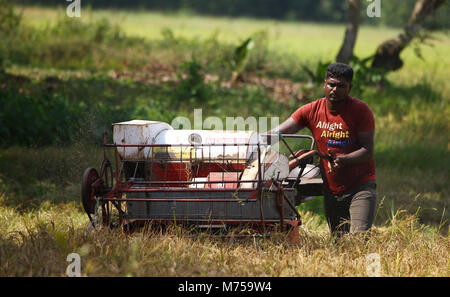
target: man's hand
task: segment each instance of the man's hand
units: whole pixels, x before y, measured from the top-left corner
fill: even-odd
[[[374,131],[370,131],[368,132],[358,133],[358,137],[361,147],[357,150],[348,154],[336,155],[336,153],[328,149],[328,153],[333,161],[328,161],[329,172],[334,172],[342,168],[344,164],[357,164],[369,161],[373,156],[373,146]]]
[[[328,148],[328,153],[331,157],[332,161],[328,160],[329,173],[334,172],[335,172],[341,168],[345,163],[346,159],[345,155],[335,155],[337,154],[333,151],[329,149]]]
[[[264,140],[265,140],[268,145],[274,144],[280,141],[280,138],[279,133],[284,134],[293,134],[297,132],[302,129],[303,129],[295,120],[290,117],[277,127],[263,134],[260,134],[263,139]]]

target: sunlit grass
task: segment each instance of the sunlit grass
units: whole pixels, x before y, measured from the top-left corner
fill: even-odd
[[[274,276],[367,276],[368,254],[375,253],[380,255],[380,276],[450,276],[449,266],[450,238],[442,236],[434,229],[419,224],[415,218],[399,212],[393,214],[388,225],[374,228],[367,240],[362,236],[348,236],[335,243],[329,235],[324,225],[314,222],[315,218],[308,213],[303,214],[304,225],[300,229],[298,245],[289,245],[284,234],[275,232],[270,238],[226,239],[210,238],[207,234],[191,237],[177,227],[165,232],[141,232],[127,235],[118,230],[99,228],[95,230],[88,224],[87,219],[74,204],[54,205],[45,202],[39,208],[23,215],[8,207],[0,206],[1,220],[8,223],[0,225],[0,276],[66,276],[67,255],[75,252],[81,256],[81,276]]]

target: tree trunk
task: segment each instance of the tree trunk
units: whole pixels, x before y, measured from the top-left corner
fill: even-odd
[[[353,55],[354,45],[355,45],[360,22],[361,0],[349,0],[349,22],[346,29],[344,38],[343,43],[337,56],[335,61],[348,64]]]
[[[417,34],[422,27],[422,24],[426,17],[434,11],[447,0],[417,0],[417,1],[407,25],[404,27],[402,32],[395,38],[385,41],[377,48],[374,59],[372,63],[372,68],[382,68],[391,71],[399,69],[403,66],[403,62],[400,58],[400,54],[404,48],[408,45]]]

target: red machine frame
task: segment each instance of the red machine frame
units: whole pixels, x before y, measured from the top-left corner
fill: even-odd
[[[214,193],[239,191],[249,193],[246,199],[241,201],[248,203],[259,201],[262,206],[263,192],[270,192],[275,194],[279,215],[278,223],[282,231],[290,230],[294,241],[298,233],[297,227],[301,224],[300,215],[290,199],[286,199],[284,186],[281,179],[275,178],[264,181],[262,175],[261,144],[243,144],[247,146],[255,145],[257,153],[257,163],[258,169],[257,178],[252,180],[209,180],[202,181],[182,180],[182,164],[192,162],[192,155],[189,161],[183,160],[183,153],[180,154],[179,167],[179,180],[168,179],[160,180],[134,180],[139,168],[139,162],[145,162],[149,164],[156,164],[156,160],[139,160],[135,161],[134,177],[127,180],[124,164],[129,161],[123,159],[119,154],[118,148],[136,147],[140,150],[147,148],[166,148],[166,153],[169,147],[194,147],[199,145],[163,144],[107,144],[106,132],[103,141],[103,149],[104,157],[101,163],[99,174],[95,168],[89,168],[85,170],[82,183],[82,204],[94,227],[101,212],[101,224],[105,226],[111,226],[112,222],[111,218],[114,207],[118,215],[118,225],[129,231],[152,221],[147,219],[138,219],[130,221],[127,217],[127,212],[123,204],[125,202],[181,202],[204,203],[237,203],[236,199],[199,198],[194,195],[200,192]],[[245,221],[233,219],[225,220],[226,225],[247,225],[258,231],[264,230],[268,227],[276,225],[274,221],[265,221],[264,216],[260,213],[259,220]],[[242,171],[246,164],[242,158],[225,158],[225,153],[221,164],[214,164],[224,169],[237,172]],[[183,197],[169,198],[137,198],[123,197],[134,193],[183,193]],[[301,153],[293,153],[285,141],[283,137],[302,138],[312,139],[311,150],[314,146],[314,139],[307,135],[280,135],[284,143],[292,153],[291,157],[298,161],[302,159]],[[243,189],[227,188],[226,184],[253,183],[256,187]],[[107,157],[107,148],[114,148],[115,171]],[[295,211],[295,219],[285,220],[286,204],[290,211]],[[223,146],[224,150],[226,146],[244,146],[241,144],[205,144],[201,146]],[[208,222],[210,226],[223,224],[224,220],[212,221]],[[162,220],[157,223],[166,224],[173,223],[173,220]],[[212,184],[222,184],[224,188],[213,188]],[[300,173],[295,183],[297,186],[302,173]],[[190,185],[203,185],[203,187],[187,187]],[[310,151],[305,149],[302,153]],[[165,174],[167,178],[167,165]],[[141,188],[135,188],[138,184]],[[151,166],[152,170],[157,167]]]

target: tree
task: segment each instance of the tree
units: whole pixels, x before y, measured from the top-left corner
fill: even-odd
[[[381,68],[390,71],[397,70],[403,66],[403,62],[400,58],[400,54],[419,33],[422,28],[422,25],[428,15],[432,13],[447,0],[417,0],[414,8],[407,24],[398,36],[384,42],[377,48],[371,67],[374,68]]]
[[[346,29],[344,39],[342,45],[338,54],[335,61],[348,64],[353,55],[354,46],[356,42],[357,35],[359,27],[360,22],[361,0],[349,0],[349,8],[348,12],[349,16],[349,22]]]

